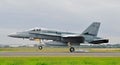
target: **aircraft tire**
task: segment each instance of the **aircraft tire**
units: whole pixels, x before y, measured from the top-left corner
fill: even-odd
[[[70,52],[74,52],[75,50],[75,48],[74,47],[70,47],[69,51],[70,49]]]
[[[44,48],[42,46],[38,46],[38,49],[41,50]]]

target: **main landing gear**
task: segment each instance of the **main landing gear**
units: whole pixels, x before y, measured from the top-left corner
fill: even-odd
[[[70,47],[69,51],[72,52],[76,51],[75,50],[75,48],[74,47]]]
[[[68,42],[68,47],[70,47],[69,50],[70,52],[74,52],[75,50],[75,48],[71,46],[71,44],[72,43]]]

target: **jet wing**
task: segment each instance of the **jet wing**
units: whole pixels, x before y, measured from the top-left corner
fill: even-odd
[[[66,36],[62,36],[62,40],[63,42],[67,42],[68,44],[68,42],[73,43],[84,43],[84,39],[85,41],[84,37],[79,35],[80,36],[76,35],[68,35]]]
[[[42,39],[52,40],[55,41],[59,41],[67,43],[69,42],[72,43],[84,43],[84,37],[79,35],[67,35],[55,34],[51,34],[43,33],[42,33],[33,32],[29,34],[32,34]]]

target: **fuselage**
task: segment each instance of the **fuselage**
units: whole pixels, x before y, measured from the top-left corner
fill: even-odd
[[[52,40],[57,42],[60,43],[59,45],[67,45],[67,42],[62,41],[61,37],[65,36],[63,37],[72,36],[81,36],[85,38],[85,41],[90,41],[94,39],[94,38],[98,38],[98,39],[100,38],[88,35],[83,35],[79,33],[73,33],[67,32],[63,32],[51,30],[46,30],[38,28],[36,29],[31,29],[26,31],[13,33],[8,35],[10,37],[19,38],[23,38],[24,40],[24,38],[32,40],[37,39],[41,39],[45,40],[43,39],[48,40]],[[80,43],[77,44],[71,43],[73,45],[79,45]],[[50,44],[46,43],[49,45],[53,45],[51,44],[56,45],[54,44],[52,43]],[[56,44],[57,45],[59,44]]]
[[[100,25],[100,23],[99,22],[95,22],[91,24],[86,30],[81,33],[83,34],[78,33],[64,32],[53,30],[44,29],[40,28],[34,28],[26,31],[13,33],[8,35],[9,37],[20,38],[24,38],[32,40],[38,39],[47,40],[52,40],[56,42],[60,42],[60,44],[64,43],[62,44],[67,45],[69,43],[72,45],[80,45],[80,43],[88,42],[89,43],[95,44],[108,43],[109,40],[107,39],[103,39],[99,37],[97,37],[98,32]]]
[[[62,32],[50,30],[38,29],[31,29],[26,31],[20,32],[12,33],[8,35],[9,37],[18,38],[31,38],[29,37],[38,38],[51,40],[57,39],[55,38],[65,35],[76,35],[76,33]]]

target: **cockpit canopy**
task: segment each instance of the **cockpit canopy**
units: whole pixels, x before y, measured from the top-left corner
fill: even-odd
[[[41,28],[36,27],[36,28],[29,29],[29,31],[41,31]]]
[[[41,31],[41,29],[32,29],[34,30],[30,30],[33,31]]]

